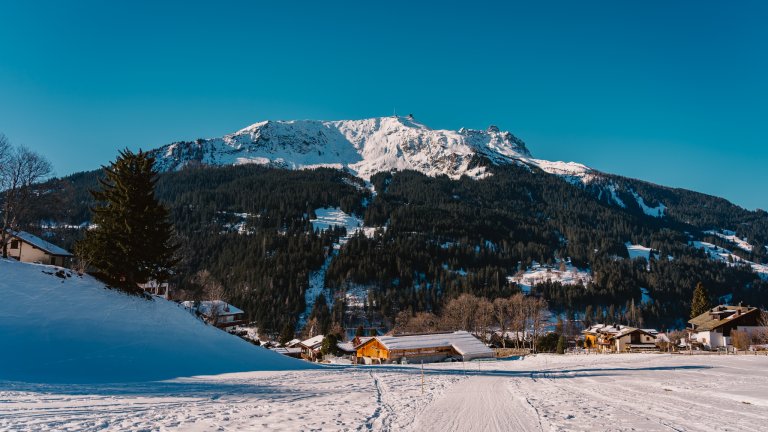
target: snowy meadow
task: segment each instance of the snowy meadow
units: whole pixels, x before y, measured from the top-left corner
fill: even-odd
[[[0,430],[281,430],[481,431],[500,430],[568,431],[713,431],[768,431],[768,356],[629,354],[624,355],[538,355],[512,360],[424,365],[423,380],[420,365],[328,367],[310,370],[236,373],[127,384],[51,385],[0,381]]]

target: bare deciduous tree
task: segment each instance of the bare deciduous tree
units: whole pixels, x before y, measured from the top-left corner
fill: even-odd
[[[0,134],[0,210],[2,217],[0,231],[0,245],[2,245],[2,257],[7,258],[7,247],[9,230],[17,230],[20,223],[29,209],[36,192],[32,185],[43,180],[51,174],[51,164],[42,156],[24,147],[13,147],[4,135]]]
[[[465,293],[456,298],[449,301],[444,308],[442,316],[442,327],[451,330],[461,330],[472,331],[474,328],[475,313],[478,303],[477,297]]]
[[[496,298],[492,304],[493,310],[493,315],[496,325],[498,325],[501,335],[502,347],[506,349],[506,333],[509,328],[512,310],[511,309],[511,303],[509,299],[501,298]]]
[[[475,332],[481,339],[485,343],[489,342],[489,336],[491,328],[494,323],[494,308],[492,303],[485,298],[480,298],[477,303],[475,314]]]
[[[196,297],[195,300],[222,300],[225,294],[224,286],[207,270],[202,270],[197,272],[193,278],[192,282],[200,288],[196,293]]]

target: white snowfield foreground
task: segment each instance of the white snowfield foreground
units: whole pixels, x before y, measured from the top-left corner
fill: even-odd
[[[181,306],[159,298],[151,301],[105,288],[99,281],[51,266],[28,264],[0,259],[0,380],[53,383],[81,383],[143,381],[165,379],[184,376],[258,370],[280,370],[310,368],[311,364],[286,357],[248,343],[202,322]]]
[[[94,279],[64,273],[55,267],[25,264],[0,259],[0,431],[17,430],[94,431],[98,430],[261,431],[339,430],[409,431],[714,431],[768,431],[768,356],[732,356],[636,354],[628,355],[540,355],[518,360],[425,364],[423,382],[419,365],[319,367],[254,346],[199,321],[179,306],[163,300],[148,301],[106,289]]]
[[[539,355],[520,360],[433,364],[425,365],[424,393],[419,365],[354,367],[274,372],[252,372],[119,385],[47,385],[0,382],[0,430],[166,430],[199,431],[218,430],[263,431],[338,430],[413,431],[768,431],[768,356],[734,356],[629,354],[625,355]]]

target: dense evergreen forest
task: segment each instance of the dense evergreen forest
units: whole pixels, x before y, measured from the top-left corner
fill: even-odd
[[[531,294],[544,297],[552,310],[571,316],[601,311],[599,316],[619,322],[628,309],[637,307],[644,325],[661,327],[681,326],[687,316],[694,287],[701,280],[716,303],[721,296],[732,295],[732,300],[768,307],[768,284],[747,267],[714,262],[688,242],[701,239],[731,250],[740,257],[759,263],[768,262],[768,212],[750,212],[719,198],[608,175],[584,187],[526,166],[493,166],[494,175],[483,180],[434,178],[415,172],[380,173],[371,178],[373,189],[346,172],[330,169],[293,171],[253,166],[191,168],[161,175],[157,188],[158,198],[170,208],[183,257],[173,281],[186,296],[199,295],[213,279],[226,298],[246,311],[260,328],[276,333],[295,324],[303,307],[310,272],[319,269],[344,230],[313,232],[311,222],[315,209],[334,206],[364,219],[366,226],[380,227],[373,236],[357,234],[348,241],[330,263],[325,276],[326,284],[338,292],[356,286],[370,289],[366,308],[393,323],[398,313],[440,312],[447,300],[466,292],[490,300],[513,295],[521,290],[506,278],[536,262],[553,264],[568,257],[577,267],[591,269],[594,279],[585,286],[545,281],[534,287]],[[69,249],[80,236],[90,217],[88,208],[94,204],[88,190],[96,188],[100,172],[93,171],[51,181],[43,186],[45,201],[30,220],[30,231],[44,232]],[[630,194],[618,192],[626,208],[611,204],[600,183],[610,180],[642,195],[650,207],[661,201],[668,208],[663,218],[646,216]],[[732,229],[755,246],[752,252],[740,251],[723,239],[701,233],[710,229]],[[628,258],[625,241],[654,249],[650,262]],[[652,301],[641,304],[641,287],[646,289]]]

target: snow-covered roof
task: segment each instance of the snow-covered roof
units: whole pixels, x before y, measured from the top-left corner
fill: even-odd
[[[356,342],[355,347],[356,348],[364,344],[375,337],[371,336],[358,336],[354,338]]]
[[[640,329],[624,325],[615,325],[597,324],[588,328],[584,333],[593,334],[601,334],[619,338],[634,332],[639,331],[655,337],[658,331],[654,329]]]
[[[195,310],[204,315],[210,316],[212,311],[216,311],[218,316],[226,316],[230,315],[243,314],[244,311],[230,304],[221,300],[214,300],[210,301],[201,301],[197,308],[195,308],[195,301],[185,301],[181,303],[184,307]]]
[[[318,335],[311,338],[305,340],[300,343],[301,345],[306,347],[309,348],[314,349],[320,346],[322,343],[324,339],[324,335]]]
[[[292,348],[276,347],[274,348],[269,348],[273,351],[283,355],[300,354],[302,349],[298,348]]]
[[[22,231],[15,231],[9,230],[9,233],[13,236],[51,255],[64,256],[72,256],[72,254],[66,250],[42,239],[32,234]]]
[[[404,350],[439,347],[452,347],[458,353],[462,355],[493,354],[493,350],[489,348],[471,334],[465,331],[458,331],[451,333],[442,333],[404,336],[379,336],[375,337],[383,346],[389,350]]]
[[[285,346],[286,347],[291,348],[301,343],[301,340],[299,339],[295,338],[284,344]]]
[[[337,346],[340,350],[347,352],[353,352],[355,351],[355,347],[352,342],[339,342],[338,341]]]

